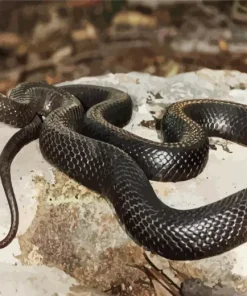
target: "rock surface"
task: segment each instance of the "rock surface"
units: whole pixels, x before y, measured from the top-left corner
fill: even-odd
[[[119,282],[125,284],[134,295],[150,295],[154,291],[146,285],[137,284],[140,279],[144,278],[144,273],[128,265],[139,264],[147,264],[141,249],[130,239],[119,225],[109,204],[106,200],[71,180],[61,173],[54,170],[42,157],[39,150],[38,140],[25,147],[17,156],[12,165],[12,180],[20,211],[20,225],[17,238],[6,248],[0,251],[0,295],[13,295],[15,289],[17,295],[84,295],[85,288],[105,290]],[[129,92],[134,102],[133,118],[126,129],[134,133],[156,141],[161,141],[153,126],[154,117],[159,118],[167,105],[178,100],[196,98],[217,98],[247,103],[247,74],[227,71],[214,71],[206,70],[182,74],[168,79],[137,73],[109,75],[98,77],[87,77],[69,83],[83,83],[114,87]],[[183,209],[192,208],[213,202],[247,186],[245,174],[247,166],[247,152],[246,148],[227,141],[212,139],[215,149],[211,149],[207,167],[197,178],[185,182],[173,183],[151,182],[159,197],[168,205]],[[247,260],[246,255],[247,245],[245,244],[220,256],[195,262],[173,262],[160,257],[148,254],[153,263],[172,277],[177,284],[190,277],[199,278],[211,287],[218,283],[232,287],[246,293],[247,289]],[[8,206],[1,187],[0,212],[0,233],[1,239],[7,233],[10,221]],[[2,149],[9,138],[15,133],[16,129],[0,124],[0,149]],[[101,295],[93,290],[86,295]]]
[[[185,296],[243,296],[242,292],[241,294],[237,292],[232,288],[230,288],[220,287],[219,285],[212,288],[205,285],[201,280],[197,279],[192,279],[194,280],[188,280],[183,282],[181,290],[182,295]]]

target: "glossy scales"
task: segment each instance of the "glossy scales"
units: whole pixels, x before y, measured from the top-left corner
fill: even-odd
[[[220,136],[246,145],[247,106],[239,104],[212,100],[195,100],[179,102],[170,106],[162,122],[165,143],[159,144],[136,136],[115,126],[123,126],[131,119],[132,101],[127,94],[115,89],[91,86],[69,86],[58,88],[39,83],[27,83],[18,87],[17,98],[11,97],[15,102],[8,100],[3,102],[4,110],[15,104],[13,109],[16,114],[20,112],[23,118],[33,110],[32,105],[26,104],[26,100],[37,101],[37,112],[46,117],[42,125],[39,136],[41,153],[49,162],[85,186],[106,196],[112,203],[120,220],[131,237],[147,249],[166,258],[177,260],[192,260],[214,256],[234,248],[247,240],[247,190],[242,190],[222,200],[206,206],[190,210],[178,210],[167,206],[159,200],[150,184],[149,179],[171,181],[185,180],[198,175],[206,164],[208,153],[208,136]],[[25,100],[25,108],[32,109],[24,114],[16,107],[17,102],[21,103],[21,95]],[[24,140],[14,136],[12,140],[20,150],[23,145]],[[4,158],[2,153],[2,163],[9,165],[11,158]],[[29,139],[38,136],[27,130]],[[81,102],[88,111],[85,116]],[[2,119],[8,114],[4,111]]]

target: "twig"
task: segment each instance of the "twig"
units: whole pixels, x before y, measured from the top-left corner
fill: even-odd
[[[169,282],[169,283],[177,289],[179,290],[180,288],[174,281],[165,274],[164,274],[162,270],[158,269],[157,266],[154,265],[154,264],[149,258],[146,254],[145,252],[144,255],[144,256],[146,260],[150,265],[151,266],[157,271],[161,273],[162,273],[162,274]]]
[[[148,268],[144,266],[134,265],[128,265],[130,266],[140,270],[145,273],[148,278],[149,278],[151,282],[154,280],[156,281],[166,289],[171,295],[175,296],[179,296],[179,290],[170,285],[170,279],[167,283],[166,278],[164,279],[160,276],[164,275],[162,274],[153,268]]]

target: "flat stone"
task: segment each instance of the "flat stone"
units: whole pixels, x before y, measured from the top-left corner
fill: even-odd
[[[20,217],[20,224],[17,236],[9,246],[0,251],[0,269],[2,273],[0,280],[0,292],[4,295],[10,295],[9,289],[15,287],[19,289],[18,295],[64,295],[78,295],[71,290],[76,281],[84,288],[110,289],[112,282],[125,281],[125,286],[135,291],[135,295],[151,295],[152,291],[145,285],[136,286],[134,281],[144,277],[142,272],[126,264],[146,264],[142,248],[134,243],[119,225],[107,200],[73,181],[59,171],[55,170],[43,158],[39,150],[38,140],[23,148],[15,159],[12,166],[12,181],[19,207]],[[169,104],[182,99],[201,98],[214,98],[235,101],[247,104],[247,75],[236,71],[216,71],[205,69],[200,71],[181,74],[168,79],[134,72],[126,74],[112,74],[96,77],[85,77],[69,83],[81,83],[114,87],[130,93],[134,103],[133,118],[125,129],[144,137],[157,141],[161,141],[152,124],[147,123],[159,118]],[[183,209],[195,208],[218,200],[246,187],[247,150],[242,146],[221,139],[211,139],[217,150],[211,149],[207,166],[198,177],[185,182],[169,183],[151,182],[157,194],[162,201],[172,207]],[[197,277],[212,287],[219,282],[224,285],[235,288],[242,292],[247,292],[247,260],[246,255],[247,243],[222,255],[194,262],[176,262],[146,253],[155,264],[178,283],[188,277]],[[1,238],[5,236],[9,228],[10,219],[8,206],[2,188],[0,188],[0,229]],[[0,123],[0,149],[2,149],[7,141],[17,130]],[[23,279],[36,278],[35,291],[31,285],[25,284]],[[53,278],[57,284],[51,289],[48,278]],[[55,279],[59,273],[61,278]],[[60,280],[64,285],[59,286]],[[66,294],[69,289],[71,294]]]

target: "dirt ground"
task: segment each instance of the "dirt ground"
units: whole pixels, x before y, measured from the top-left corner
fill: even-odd
[[[92,76],[110,73],[136,71],[167,77],[183,72],[196,70],[205,67],[213,69],[233,69],[246,72],[247,68],[246,34],[247,18],[247,7],[246,2],[235,1],[193,2],[162,6],[154,10],[147,7],[128,5],[127,1],[77,0],[69,0],[60,2],[44,1],[27,2],[21,1],[0,1],[0,10],[2,17],[0,21],[0,92],[5,93],[11,88],[22,81],[33,80],[45,80],[50,83],[56,83],[66,80],[70,80],[85,76]]]

